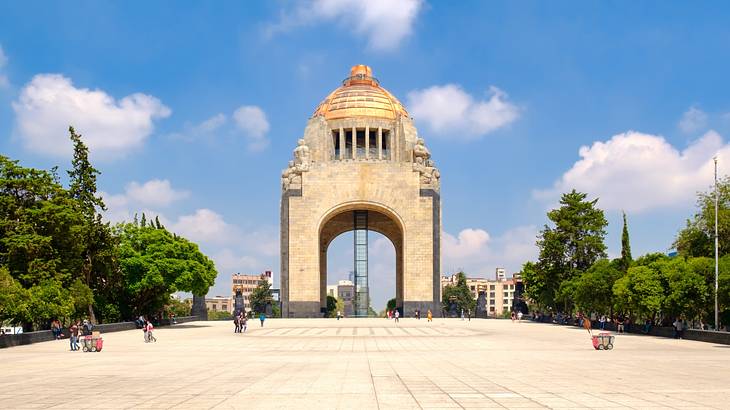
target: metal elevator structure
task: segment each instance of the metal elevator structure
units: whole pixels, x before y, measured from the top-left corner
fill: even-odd
[[[368,211],[353,211],[354,227],[354,282],[355,288],[354,313],[356,317],[367,317],[370,304],[369,295],[368,270]]]

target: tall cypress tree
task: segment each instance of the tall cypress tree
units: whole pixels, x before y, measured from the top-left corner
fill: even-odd
[[[627,224],[627,220],[625,212],[623,212],[623,224],[622,239],[621,262],[621,268],[624,273],[628,270],[632,261],[628,229]]]
[[[100,172],[90,164],[88,156],[89,152],[88,148],[81,139],[81,135],[77,134],[72,126],[69,128],[70,138],[74,146],[74,151],[72,163],[72,169],[68,171],[70,181],[69,194],[77,203],[85,219],[85,228],[82,235],[83,249],[82,282],[90,289],[94,289],[95,275],[94,268],[104,264],[99,260],[100,255],[106,254],[111,242],[111,235],[108,225],[103,223],[98,210],[107,210],[103,201],[97,193],[96,179]],[[90,320],[96,323],[96,316],[91,302],[88,309]]]

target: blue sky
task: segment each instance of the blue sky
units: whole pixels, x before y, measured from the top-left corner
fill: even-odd
[[[368,64],[383,84],[407,106],[442,173],[444,272],[464,267],[471,276],[491,276],[498,265],[517,272],[522,262],[535,256],[534,238],[559,194],[574,187],[598,198],[609,220],[607,243],[611,256],[619,253],[620,211],[628,212],[634,254],[667,250],[684,220],[692,214],[695,193],[712,183],[711,157],[719,155],[721,175],[730,160],[730,148],[725,141],[730,133],[730,7],[724,2],[704,2],[696,8],[681,2],[472,2],[398,1],[370,2],[321,0],[312,2],[106,2],[48,3],[4,2],[0,8],[0,152],[35,168],[68,167],[71,157],[64,127],[72,121],[92,148],[96,166],[104,171],[99,184],[110,207],[109,220],[119,220],[141,211],[161,216],[167,226],[195,240],[215,260],[221,274],[211,293],[226,294],[231,273],[271,269],[278,275],[279,176],[316,105],[345,77],[353,64]],[[374,307],[379,308],[394,291],[392,247],[375,233],[371,238]],[[333,246],[331,282],[346,275],[351,263],[350,238],[343,236]]]

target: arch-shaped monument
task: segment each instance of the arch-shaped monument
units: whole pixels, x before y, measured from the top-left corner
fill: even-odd
[[[344,232],[355,231],[355,259],[354,264],[357,306],[368,308],[367,236],[359,234],[371,230],[381,233],[393,243],[396,255],[396,304],[403,314],[410,315],[417,309],[440,311],[440,244],[441,222],[439,173],[404,106],[375,79],[369,66],[358,65],[351,68],[350,76],[317,107],[294,151],[294,158],[282,174],[281,227],[281,279],[282,313],[284,317],[321,317],[326,303],[327,250],[332,240]]]

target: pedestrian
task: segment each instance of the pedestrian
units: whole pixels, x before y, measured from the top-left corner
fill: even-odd
[[[262,328],[264,326],[264,322],[266,318],[265,314],[263,313],[261,313],[259,317],[261,325]]]
[[[233,318],[235,328],[234,329],[234,333],[240,333],[241,331],[241,322],[240,313],[236,315],[235,314],[234,319]]]
[[[146,328],[147,342],[155,342],[157,341],[154,335],[153,334],[154,327],[151,321],[147,321]]]
[[[72,325],[69,330],[70,334],[69,337],[70,343],[70,347],[71,351],[75,351],[79,350],[78,340],[79,332],[79,323],[78,321],[74,322],[76,323],[72,322]]]
[[[617,318],[615,321],[617,328],[617,330],[619,334],[623,334],[624,332],[624,323],[622,319],[621,318]]]
[[[147,330],[147,321],[146,318],[143,322],[142,326],[144,342],[146,343],[150,342],[149,341]]]
[[[51,328],[54,339],[54,340],[58,340],[60,339],[61,331],[61,327],[60,323],[61,322],[56,319],[54,319],[51,323]]]
[[[430,309],[428,309],[427,314],[427,320],[428,322],[432,322],[433,318],[432,313]]]
[[[245,333],[247,329],[247,317],[246,315],[242,313],[241,322],[242,329],[243,333]]]
[[[519,310],[517,314],[518,322],[521,322],[522,316],[523,318],[523,313],[520,311]]]
[[[395,318],[395,322],[397,323],[399,322],[399,318],[400,314],[398,309],[395,309],[394,318]]]
[[[461,319],[462,321],[466,319],[465,318],[464,310],[462,307],[461,312]]]
[[[471,310],[469,309],[467,309],[468,321],[472,320],[471,319]]]
[[[339,321],[341,317],[341,313],[338,309],[336,316],[337,320]]]
[[[514,324],[516,317],[516,316],[514,311],[512,311],[511,314],[511,319]]]
[[[387,313],[387,317],[389,321],[392,317],[392,310],[388,310]]]
[[[417,319],[420,320],[420,310],[418,309],[416,309],[415,314]]]
[[[599,320],[599,326],[601,330],[605,330],[606,316],[604,315],[602,315]]]

